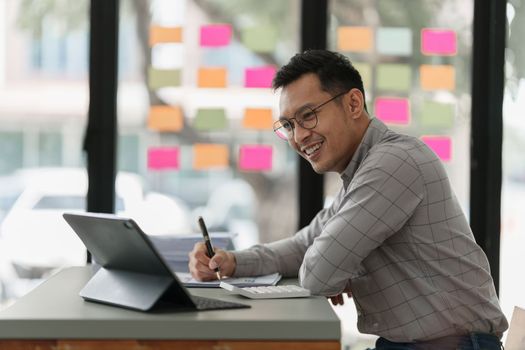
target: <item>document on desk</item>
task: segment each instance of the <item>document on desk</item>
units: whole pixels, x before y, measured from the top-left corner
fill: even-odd
[[[240,287],[270,286],[275,286],[279,280],[283,277],[278,273],[277,273],[267,275],[251,277],[227,278],[222,279],[222,281]],[[219,280],[201,282],[196,280],[192,278],[190,273],[176,272],[178,279],[187,287],[196,287],[215,288],[219,288],[220,282]]]
[[[201,233],[197,234],[171,235],[160,235],[158,236],[150,235],[149,238],[172,270],[178,272],[189,272],[188,264],[189,260],[188,254],[197,242],[202,242],[203,238]],[[214,247],[226,250],[234,250],[235,248],[233,241],[237,234],[218,232],[210,232],[210,236]]]

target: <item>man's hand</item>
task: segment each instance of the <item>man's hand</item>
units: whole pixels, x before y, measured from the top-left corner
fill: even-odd
[[[192,277],[199,281],[207,281],[217,279],[217,276],[214,270],[218,267],[220,271],[220,276],[232,276],[235,270],[236,264],[234,255],[230,252],[225,251],[221,249],[215,249],[215,255],[211,260],[207,255],[207,250],[205,245],[202,241],[195,244],[193,249],[189,254],[189,269]]]
[[[334,306],[339,305],[344,305],[344,300],[343,296],[345,292],[350,299],[352,297],[351,286],[351,281],[349,280],[343,292],[335,296],[327,297],[330,298],[332,303]]]
[[[334,306],[337,305],[344,305],[344,299],[343,297],[344,293],[342,293],[335,296],[328,297],[331,301]],[[346,292],[347,295],[350,299],[352,296],[351,292]]]

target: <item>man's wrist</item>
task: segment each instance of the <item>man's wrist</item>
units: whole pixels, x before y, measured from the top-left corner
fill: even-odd
[[[236,266],[236,260],[235,256],[232,252],[226,251],[228,263],[229,266],[228,276],[233,276],[235,272]]]

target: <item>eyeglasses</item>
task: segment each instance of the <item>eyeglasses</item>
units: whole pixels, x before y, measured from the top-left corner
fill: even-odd
[[[273,125],[273,129],[277,136],[282,139],[287,141],[293,138],[295,126],[295,123],[299,124],[302,128],[309,130],[314,129],[318,123],[318,119],[317,112],[320,108],[339,97],[345,94],[348,91],[344,91],[334,96],[328,100],[322,103],[315,107],[305,107],[299,111],[295,113],[294,117],[289,119],[283,119],[276,121]],[[295,122],[291,121],[295,120]]]

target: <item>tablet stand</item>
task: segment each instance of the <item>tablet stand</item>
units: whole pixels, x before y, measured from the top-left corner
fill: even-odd
[[[168,275],[163,276],[111,269],[101,267],[80,292],[80,296],[87,300],[100,302],[117,306],[145,311],[151,309],[157,302],[168,290],[173,283],[173,277]]]

